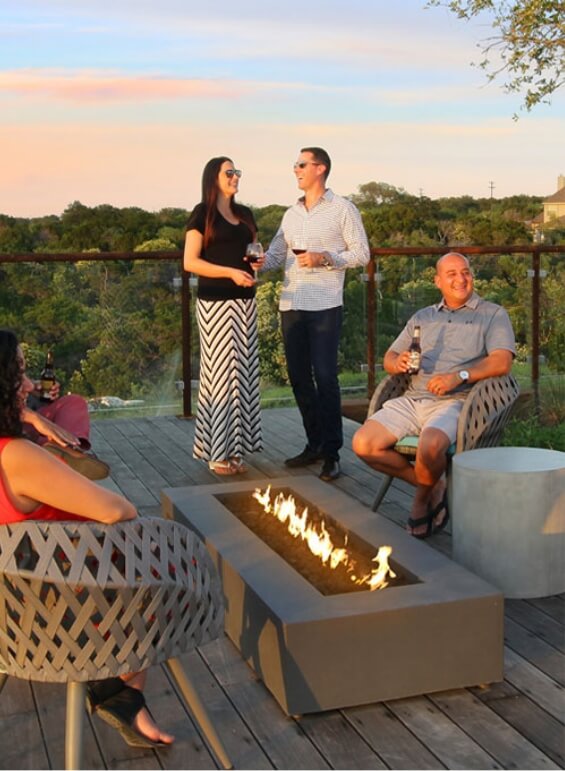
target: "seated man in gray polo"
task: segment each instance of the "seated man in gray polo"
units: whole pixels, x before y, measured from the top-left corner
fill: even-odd
[[[472,273],[467,258],[457,253],[448,253],[439,259],[436,265],[435,283],[442,294],[442,301],[417,311],[384,356],[384,370],[391,375],[408,372],[410,355],[408,350],[416,324],[421,327],[422,367],[403,396],[387,401],[381,410],[372,415],[354,435],[353,450],[363,461],[376,470],[407,481],[417,487],[407,528],[415,537],[424,538],[444,528],[448,518],[445,472],[448,448],[456,440],[457,422],[466,395],[472,384],[482,379],[509,373],[515,353],[515,340],[509,316],[502,307],[482,299],[475,293]],[[394,446],[403,436],[420,435],[414,467],[407,458],[394,450]]]

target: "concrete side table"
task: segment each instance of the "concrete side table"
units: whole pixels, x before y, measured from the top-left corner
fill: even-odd
[[[565,592],[565,453],[537,448],[499,447],[473,450],[454,455],[452,470],[453,558],[460,563],[501,590],[509,598],[530,598],[547,596]]]

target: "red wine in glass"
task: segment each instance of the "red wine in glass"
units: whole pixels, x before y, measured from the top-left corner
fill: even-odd
[[[263,249],[261,243],[257,242],[253,242],[247,246],[246,253],[246,257],[249,264],[250,264],[254,271],[256,270],[255,265],[259,260],[263,253]]]

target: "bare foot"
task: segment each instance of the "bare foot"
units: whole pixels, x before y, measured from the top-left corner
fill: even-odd
[[[427,504],[424,502],[414,500],[408,522],[406,528],[411,535],[417,538],[425,538],[429,533],[430,527]]]
[[[428,508],[429,512],[434,512],[433,524],[434,530],[438,528],[441,529],[442,524],[447,515],[447,511],[445,507],[444,497],[446,493],[447,487],[446,481],[443,475],[438,481],[432,490],[429,501]]]
[[[154,721],[146,708],[142,708],[136,716],[134,722],[134,728],[142,735],[155,742],[162,742],[166,744],[172,744],[175,740],[174,736],[165,732],[161,731]]]

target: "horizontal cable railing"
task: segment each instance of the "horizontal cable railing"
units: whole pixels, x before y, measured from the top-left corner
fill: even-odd
[[[468,256],[483,255],[498,257],[509,255],[531,256],[531,266],[528,270],[528,275],[531,279],[531,327],[530,331],[531,347],[531,382],[536,408],[539,404],[540,318],[540,298],[542,277],[541,258],[543,254],[565,255],[565,245],[522,244],[518,245],[491,246],[381,247],[371,249],[371,260],[363,276],[366,284],[365,299],[367,392],[370,397],[375,387],[377,364],[377,347],[376,324],[379,300],[377,263],[381,257],[411,257],[415,258],[440,256],[452,250]],[[192,342],[190,275],[182,270],[182,250],[131,252],[93,252],[5,254],[0,254],[0,263],[11,263],[102,262],[169,261],[178,263],[179,269],[178,283],[181,295],[181,312],[179,321],[182,343],[182,382],[189,385],[182,389],[183,415],[189,418],[192,414],[192,398],[190,385],[192,381]]]

